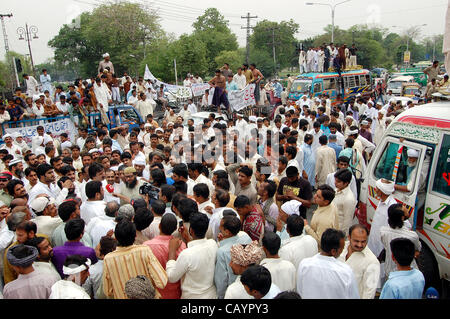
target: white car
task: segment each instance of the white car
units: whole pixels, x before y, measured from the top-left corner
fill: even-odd
[[[193,119],[194,121],[194,126],[201,125],[203,125],[203,120],[210,117],[208,116],[212,113],[213,115],[214,113],[216,118],[221,117],[226,121],[228,121],[228,119],[227,115],[223,113],[222,114],[216,113],[218,112],[197,112],[185,120],[183,124],[186,125],[187,125],[187,120],[189,119]]]

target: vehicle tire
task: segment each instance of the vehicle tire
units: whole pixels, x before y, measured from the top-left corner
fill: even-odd
[[[418,258],[416,261],[420,271],[424,274],[425,282],[424,292],[427,288],[432,287],[438,290],[441,295],[442,291],[442,286],[439,274],[438,266],[435,258],[432,252],[425,243],[421,240],[422,249]]]

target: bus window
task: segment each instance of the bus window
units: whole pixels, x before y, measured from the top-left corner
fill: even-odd
[[[334,78],[330,78],[328,79],[324,79],[323,82],[324,86],[323,90],[334,90],[336,87],[335,80]]]
[[[355,80],[355,76],[349,76],[348,79],[348,86],[349,88],[353,88],[356,87]]]
[[[362,76],[359,76],[360,84],[361,88],[363,86],[366,86],[366,79],[364,75],[360,75]]]
[[[349,88],[348,83],[348,77],[346,76],[343,77],[344,81],[344,88],[347,89]]]
[[[360,79],[358,75],[357,75],[353,78],[355,78],[355,85],[356,87],[360,87]]]
[[[322,92],[322,88],[321,83],[314,83],[314,88],[313,93],[317,93]]]
[[[365,85],[369,85],[370,87],[371,83],[370,75],[368,74],[365,75],[366,81],[367,84]]]
[[[393,181],[395,176],[394,171],[397,155],[400,150],[400,145],[395,143],[389,142],[385,149],[383,154],[380,159],[375,169],[375,176],[377,180],[383,178],[388,180]],[[402,147],[401,152],[401,157],[395,180],[396,184],[406,184],[408,171],[407,173],[407,147]]]
[[[446,134],[443,139],[442,145],[439,156],[433,183],[433,191],[434,191],[443,195],[450,196],[450,162],[450,135]],[[444,177],[447,176],[447,178]]]

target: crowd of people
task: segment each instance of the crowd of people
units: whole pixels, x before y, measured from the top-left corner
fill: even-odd
[[[334,43],[327,44],[323,42],[323,45],[318,47],[310,47],[306,52],[301,48],[299,52],[299,62],[300,74],[307,73],[318,73],[328,72],[330,68],[340,71],[340,70],[351,69],[357,66],[357,57],[356,53],[358,50],[355,44],[349,47],[345,44],[335,46]]]
[[[426,282],[415,261],[421,249],[417,234],[410,229],[406,209],[392,197],[394,190],[407,191],[407,185],[397,185],[385,179],[377,181],[376,191],[380,199],[370,231],[357,220],[355,213],[359,198],[362,173],[393,118],[414,104],[404,106],[393,97],[386,106],[370,97],[359,96],[347,105],[340,101],[336,104],[325,94],[315,98],[305,95],[294,106],[277,102],[267,117],[246,116],[238,112],[235,119],[213,114],[196,126],[187,107],[176,115],[171,108],[161,123],[156,122],[149,107],[139,105],[148,93],[159,95],[150,84],[139,80],[135,89],[126,85],[129,104],[134,101],[145,122],[131,128],[127,125],[109,129],[105,116],[92,131],[79,122],[77,138],[71,141],[65,133],[57,136],[46,133],[43,126],[38,126],[31,145],[27,145],[20,135],[3,134],[4,145],[0,149],[0,267],[3,298],[66,299],[124,299],[235,299],[310,298],[327,299],[421,298]],[[71,86],[68,99],[102,109],[111,104],[113,88],[123,86],[108,82],[108,77],[115,72],[106,54],[93,84]],[[225,66],[209,83],[217,89],[213,100],[224,103],[222,95],[231,81],[239,86],[252,82],[264,87],[263,77],[253,64],[249,74],[244,66],[234,75]],[[54,95],[63,114],[73,114],[61,91],[58,87]],[[412,168],[417,161],[418,152],[410,149],[407,155]],[[34,91],[24,98],[36,103]],[[45,89],[44,103],[54,94]]]

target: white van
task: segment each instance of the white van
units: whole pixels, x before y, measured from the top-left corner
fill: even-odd
[[[402,87],[403,83],[407,83],[414,82],[414,77],[412,76],[398,76],[388,81],[387,87],[387,91],[391,90],[393,94],[393,95],[400,96],[402,91]]]
[[[370,227],[379,199],[375,191],[377,179],[383,178],[393,181],[397,184],[405,183],[407,176],[407,151],[410,147],[420,152],[417,164],[417,172],[428,171],[425,191],[418,194],[419,188],[419,174],[416,174],[413,190],[409,193],[395,191],[393,195],[397,202],[406,204],[410,212],[409,220],[414,230],[418,234],[422,244],[422,249],[418,262],[419,267],[424,274],[427,287],[431,285],[437,289],[441,287],[441,278],[450,281],[450,101],[442,101],[414,107],[405,111],[398,115],[388,128],[380,144],[376,149],[363,176],[359,207],[356,212],[360,223]]]

